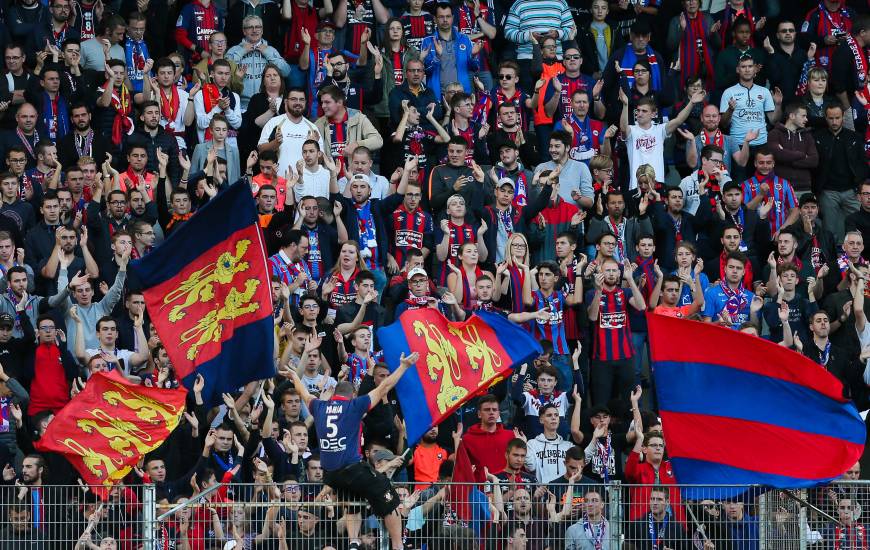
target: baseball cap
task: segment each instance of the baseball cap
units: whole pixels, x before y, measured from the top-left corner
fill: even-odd
[[[328,19],[322,19],[317,26],[317,32],[318,32],[326,28],[330,28],[336,31],[337,27],[336,24],[332,20]]]
[[[15,318],[11,314],[7,313],[2,313],[0,316],[0,327],[6,327],[10,328],[14,327],[15,322]]]
[[[812,203],[818,205],[818,200],[814,193],[808,192],[800,196],[799,203],[799,207],[801,207],[808,203]]]
[[[722,192],[723,194],[733,189],[740,190],[742,190],[741,185],[738,183],[732,180],[724,184],[722,188]]]
[[[502,177],[502,178],[498,180],[497,187],[502,187],[506,185],[510,185],[513,189],[515,186],[514,182],[511,178],[507,177]]]
[[[643,19],[637,19],[630,27],[630,33],[638,36],[651,34],[652,30],[649,23]]]
[[[512,140],[506,137],[498,138],[498,149],[499,151],[504,148],[512,148],[516,150],[519,149],[518,145]]]
[[[422,275],[428,279],[428,275],[424,269],[420,267],[416,267],[411,269],[408,273],[407,279],[409,280],[413,278],[414,276],[418,275]]]
[[[368,185],[370,186],[371,185],[369,177],[365,174],[353,174],[350,179],[349,181],[351,182],[358,181],[364,182]]]
[[[384,449],[380,449],[373,452],[372,455],[372,459],[375,464],[380,461],[385,460],[392,460],[397,456],[389,450]]]

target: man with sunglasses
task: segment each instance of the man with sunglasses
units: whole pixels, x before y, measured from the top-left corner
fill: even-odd
[[[544,107],[546,116],[552,116],[554,120],[560,120],[570,116],[573,112],[572,105],[572,96],[575,90],[585,90],[591,93],[594,104],[593,112],[596,118],[603,118],[605,113],[605,106],[601,99],[601,93],[602,83],[598,83],[590,76],[580,73],[583,60],[579,47],[573,43],[565,47],[563,60],[564,72],[553,77],[549,82],[544,92]]]
[[[809,51],[797,46],[797,39],[796,26],[793,21],[786,19],[779,22],[777,26],[775,40],[765,40],[764,47],[768,54],[768,74],[771,86],[780,88],[783,92],[784,104],[788,104],[795,98],[803,67],[809,56],[818,50],[815,46],[818,42],[808,43]]]

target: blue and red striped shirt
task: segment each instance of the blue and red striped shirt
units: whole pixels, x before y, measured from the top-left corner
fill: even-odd
[[[632,294],[631,290],[618,287],[610,291],[602,289],[599,305],[599,314],[595,329],[595,341],[592,358],[601,361],[614,361],[630,359],[633,355],[633,348],[627,308]],[[590,302],[594,295],[594,291],[590,291]]]
[[[565,329],[565,310],[567,306],[566,295],[561,291],[555,291],[546,297],[540,289],[532,293],[533,302],[533,310],[548,309],[550,317],[547,321],[534,320],[533,325],[533,334],[538,340],[547,339],[553,343],[554,354],[567,355],[571,353],[567,340]]]
[[[757,173],[753,177],[743,182],[744,202],[747,204],[761,192],[760,188],[762,184],[767,183],[770,189],[769,193],[774,203],[767,217],[771,230],[771,236],[781,229],[784,225],[790,210],[798,206],[796,196],[792,186],[786,179],[770,174],[764,176]]]

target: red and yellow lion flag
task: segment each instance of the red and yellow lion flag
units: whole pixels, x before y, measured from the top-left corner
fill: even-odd
[[[94,486],[111,487],[125,477],[142,456],[160,446],[177,426],[184,409],[186,393],[184,389],[169,390],[135,385],[127,381],[116,371],[96,373],[87,383],[84,390],[59,411],[43,436],[34,446],[40,451],[60,453],[77,469],[85,483]]]

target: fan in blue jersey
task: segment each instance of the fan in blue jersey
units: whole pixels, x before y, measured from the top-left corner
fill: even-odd
[[[583,300],[583,290],[582,279],[577,277],[572,295],[566,295],[562,290],[556,290],[556,286],[561,277],[561,270],[555,262],[543,262],[537,267],[533,284],[537,289],[532,292],[533,310],[547,309],[550,314],[549,319],[545,321],[537,320],[533,325],[532,333],[538,340],[545,339],[553,341],[554,352],[551,358],[551,363],[559,372],[558,388],[562,391],[569,391],[571,387],[572,375],[570,349],[566,338],[564,318],[565,310],[568,306],[579,305]],[[574,269],[575,275],[582,275],[584,265],[582,261],[576,264]]]
[[[340,501],[356,501],[363,499],[369,504],[373,512],[384,521],[394,550],[403,548],[402,535],[402,520],[397,510],[400,500],[389,479],[383,474],[375,470],[368,461],[363,461],[360,449],[362,418],[393,389],[403,375],[419,358],[419,353],[413,353],[406,357],[403,353],[400,359],[400,366],[381,383],[365,395],[354,398],[354,386],[346,381],[339,382],[331,399],[327,401],[314,398],[293,369],[289,369],[296,390],[311,413],[319,442],[321,462],[324,472],[324,483],[335,491]],[[360,548],[359,536],[361,525],[360,513],[346,509],[344,514],[350,549]]]
[[[726,257],[724,279],[717,285],[711,285],[705,292],[705,302],[702,319],[706,322],[714,322],[733,329],[740,329],[744,323],[751,322],[758,324],[758,313],[763,305],[763,299],[759,297],[744,287],[743,279],[748,259],[742,252],[730,252]]]

